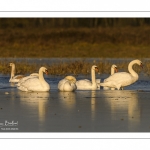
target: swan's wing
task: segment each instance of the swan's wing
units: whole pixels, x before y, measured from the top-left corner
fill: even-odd
[[[26,91],[35,91],[39,89],[41,89],[41,83],[39,79],[35,77],[36,78],[30,78],[21,83],[19,87],[18,85],[18,89],[23,89],[21,88],[26,89]]]
[[[63,79],[59,81],[58,85],[58,89],[61,91],[73,91],[77,89],[76,84],[75,83],[71,83],[70,81],[66,79]]]
[[[63,91],[63,86],[67,80],[65,79],[63,79],[59,81],[58,85],[58,89],[61,91]]]
[[[120,86],[127,86],[133,83],[138,79],[136,78],[134,78],[131,74],[124,72],[118,72],[120,73],[116,73],[112,75],[106,79],[105,78],[105,82],[103,82],[107,84],[110,83],[116,85],[119,87]]]
[[[63,79],[59,81],[58,85],[62,85],[63,84],[67,81],[69,81],[67,79]]]
[[[16,83],[20,81],[24,76],[22,75],[17,75],[15,76],[8,81],[11,82],[16,82]]]
[[[12,78],[14,79],[20,79],[26,76],[21,75],[17,75]]]
[[[27,76],[19,80],[18,84],[17,85],[17,86],[21,86],[19,85],[21,84],[27,80],[31,78],[39,78],[36,76]]]
[[[34,73],[30,74],[30,76],[39,76],[39,74],[37,73]]]
[[[116,73],[110,76],[103,81],[107,82],[111,81],[118,82],[129,80],[133,78],[132,77],[131,74],[130,74],[126,72],[120,72]]]
[[[82,87],[87,86],[92,86],[92,84],[90,80],[85,79],[83,80],[78,80],[76,83],[77,87],[80,86],[84,86]]]

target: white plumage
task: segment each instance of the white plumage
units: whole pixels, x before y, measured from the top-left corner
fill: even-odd
[[[111,67],[111,75],[112,75],[117,72],[118,72],[117,66],[113,64]],[[105,90],[111,90],[109,89],[114,90],[116,89],[114,88],[106,87],[106,86],[102,88]],[[106,79],[107,81],[107,77],[104,81],[104,83]]]
[[[75,91],[77,89],[76,85],[76,81],[75,77],[71,76],[66,76],[65,78],[59,81],[58,85],[58,89],[61,91],[68,91],[66,92]]]
[[[50,90],[50,86],[45,80],[43,76],[43,72],[44,73],[48,74],[48,70],[44,67],[41,67],[39,70],[39,76],[33,76],[32,78],[32,76],[25,80],[18,85],[17,86],[18,89],[22,91],[42,91],[40,92],[44,91],[48,91]]]
[[[15,83],[20,82],[18,81],[24,77],[25,76],[21,75],[16,75],[15,77],[15,70],[16,72],[15,68],[15,64],[14,63],[10,63],[9,65],[11,68],[11,76],[9,82],[14,82]]]
[[[96,70],[98,73],[98,67],[95,65],[94,64],[91,68],[91,81],[87,79],[78,80],[76,83],[77,89],[82,90],[95,90],[99,87],[98,86],[97,82],[101,83],[100,82],[100,79],[96,80],[98,81],[96,82],[95,73]]]
[[[112,75],[106,79],[105,78],[105,82],[100,84],[101,86],[105,86],[113,88],[117,88],[119,90],[121,88],[129,85],[132,84],[138,80],[138,75],[132,68],[133,65],[136,64],[137,64],[142,67],[142,62],[139,60],[134,60],[130,62],[128,66],[128,69],[129,73],[125,72],[119,72]]]
[[[34,78],[38,78],[39,76],[39,74],[37,73],[33,73],[28,76],[22,78],[18,81],[17,86],[19,86],[28,79]]]

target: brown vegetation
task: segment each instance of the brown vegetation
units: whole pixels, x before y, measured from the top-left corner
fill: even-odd
[[[58,75],[56,76],[63,75],[76,75],[74,76],[81,74],[86,75],[90,74],[92,64],[93,65],[97,65],[99,69],[99,73],[104,74],[102,73],[110,74],[110,69],[112,64],[104,60],[103,62],[101,61],[94,62],[90,63],[82,61],[69,62],[65,63],[60,62],[56,64],[52,64],[48,65],[49,64],[43,64],[42,66],[44,66],[48,69],[49,75]],[[21,62],[19,63],[15,62],[16,66],[16,74],[29,74],[37,72],[41,66],[37,64],[29,64],[25,62]],[[150,75],[150,62],[148,61],[146,62],[144,62],[144,69],[141,69],[138,65],[134,65],[133,68],[137,73],[143,72],[148,75]],[[8,66],[9,63],[7,62],[0,62],[0,73],[5,74],[10,74],[10,69]],[[119,63],[115,64],[118,66],[119,71],[127,71],[128,73],[128,63],[130,62],[121,62],[123,63]]]
[[[34,58],[38,57],[42,58],[43,57],[47,58],[58,57],[68,57],[66,58],[72,57],[72,58],[76,57],[80,57],[115,58],[146,58],[150,57],[149,49],[150,49],[150,26],[141,26],[135,27],[131,27],[107,27],[85,28],[51,28],[47,27],[41,28],[32,28],[28,27],[24,28],[0,28],[0,57],[29,57]]]

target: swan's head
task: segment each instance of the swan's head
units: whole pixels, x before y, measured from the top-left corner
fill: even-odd
[[[13,63],[9,63],[10,68],[11,67],[16,65]]]
[[[93,65],[92,68],[92,70],[96,71],[97,73],[98,71],[98,67],[95,65]]]
[[[75,84],[76,82],[76,78],[72,76],[67,76],[64,78]]]
[[[43,72],[46,74],[48,74],[48,72],[47,68],[43,67],[40,68],[42,71]]]
[[[113,69],[115,73],[119,71],[118,70],[117,66],[113,64],[111,68],[112,69]]]
[[[139,60],[135,60],[137,64],[143,68],[143,63]]]

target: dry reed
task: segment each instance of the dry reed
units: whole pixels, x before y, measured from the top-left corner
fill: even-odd
[[[90,74],[92,64],[93,65],[97,65],[99,69],[99,73],[104,74],[110,74],[111,63],[104,60],[105,61],[93,61],[92,63],[83,61],[65,62],[62,63],[62,62],[51,64],[43,64],[42,66],[45,66],[48,70],[50,75],[54,75],[58,76],[65,75],[76,75],[74,76],[81,74],[86,75]],[[38,64],[30,64],[26,62],[14,62],[16,65],[16,74],[29,74],[34,72],[38,72],[38,71],[41,66],[42,65]],[[133,68],[137,73],[143,72],[149,76],[150,74],[150,61],[146,61],[145,63],[144,61],[144,69],[141,69],[138,65],[134,65]],[[10,74],[10,70],[12,70],[7,66],[9,66],[9,62],[2,62],[1,60],[0,65],[0,73],[3,74]],[[116,64],[118,67],[119,71],[127,71],[128,73],[128,63],[130,62],[121,62]]]

